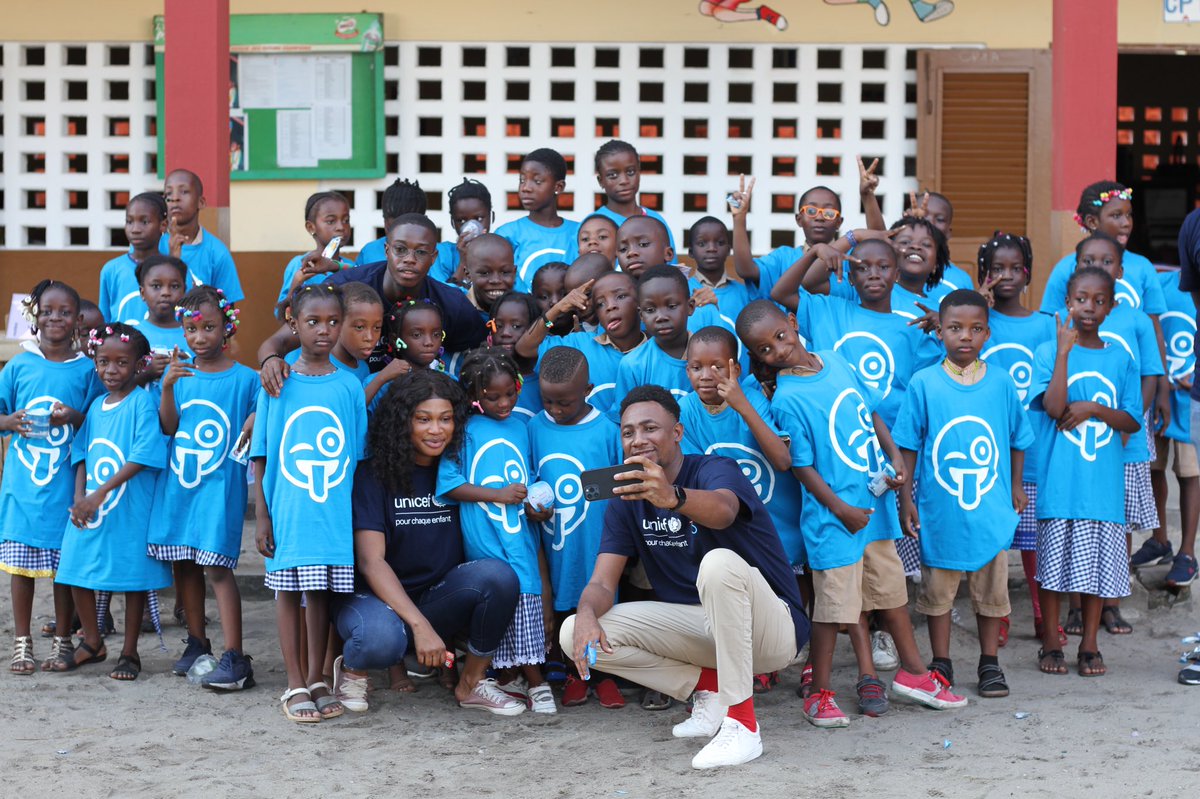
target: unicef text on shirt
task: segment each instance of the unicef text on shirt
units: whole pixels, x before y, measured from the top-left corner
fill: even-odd
[[[446,507],[445,503],[440,503],[432,494],[419,497],[394,497],[394,508],[398,510],[413,509],[442,508]]]

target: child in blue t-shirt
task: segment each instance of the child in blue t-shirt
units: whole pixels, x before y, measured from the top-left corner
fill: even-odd
[[[1167,309],[1160,317],[1165,341],[1171,406],[1170,423],[1157,435],[1155,448],[1156,456],[1151,473],[1160,524],[1138,552],[1146,551],[1141,559],[1147,562],[1162,562],[1173,555],[1166,528],[1167,468],[1170,461],[1179,486],[1179,510],[1181,522],[1181,542],[1165,581],[1169,587],[1180,588],[1194,582],[1197,572],[1194,545],[1200,511],[1200,470],[1194,445],[1191,441],[1190,395],[1196,359],[1194,349],[1196,307],[1190,294],[1179,289],[1180,272],[1172,271],[1160,274]]]
[[[464,257],[464,270],[471,287],[465,292],[468,299],[485,320],[489,318],[498,299],[515,288],[517,277],[513,249],[507,240],[496,234],[481,234],[466,245]]]
[[[146,317],[147,311],[135,273],[136,266],[149,257],[159,253],[159,242],[166,229],[167,219],[167,205],[160,192],[146,192],[134,196],[126,206],[125,233],[130,250],[105,263],[100,272],[99,307],[103,319],[139,326]]]
[[[539,148],[525,155],[520,164],[518,192],[522,208],[527,212],[526,216],[498,227],[495,233],[509,241],[513,248],[517,273],[516,285],[520,291],[529,291],[535,274],[543,265],[553,262],[573,262],[578,253],[577,246],[578,222],[559,217],[557,205],[559,194],[564,191],[567,172],[566,162],[562,155],[553,149]]]
[[[492,660],[494,668],[508,670],[500,679],[502,690],[529,702],[532,711],[543,713],[556,713],[555,701],[538,665],[545,661],[548,633],[553,627],[553,601],[546,561],[526,515],[546,510],[529,506],[525,501],[531,471],[529,435],[524,419],[514,412],[521,392],[520,371],[508,353],[494,346],[471,351],[464,360],[459,380],[476,413],[468,420],[460,458],[442,457],[437,482],[437,494],[460,504],[460,517],[467,559],[494,558],[506,561],[517,573],[520,583],[520,595],[513,620]]]
[[[1044,622],[1038,668],[1046,674],[1065,674],[1067,669],[1056,625],[1062,593],[1079,592],[1082,600],[1082,639],[1078,655],[1079,674],[1094,677],[1107,672],[1096,642],[1103,598],[1118,598],[1129,594],[1128,552],[1125,538],[1124,455],[1119,436],[1139,434],[1142,406],[1137,365],[1125,349],[1102,339],[1099,329],[1112,308],[1116,282],[1108,272],[1095,267],[1082,267],[1073,274],[1067,286],[1068,320],[1058,319],[1056,341],[1043,344],[1035,351],[1034,378],[1030,391],[1039,440],[1038,489],[1038,573]]]
[[[528,422],[531,455],[529,479],[548,483],[554,491],[553,507],[544,509],[546,518],[540,520],[541,544],[553,592],[556,627],[551,642],[558,640],[558,629],[576,607],[598,555],[607,501],[591,502],[584,498],[580,476],[583,471],[615,465],[622,461],[618,426],[586,400],[592,388],[587,359],[579,349],[555,346],[542,355],[539,372],[544,410]],[[572,673],[568,675],[561,700],[566,707],[585,704],[590,686]],[[609,677],[594,686],[601,697],[620,692]],[[530,520],[537,520],[541,514],[533,514]]]
[[[72,445],[72,461],[76,466],[75,501],[70,507],[70,522],[65,529],[56,582],[70,586],[84,635],[75,654],[52,666],[52,671],[68,671],[84,664],[103,661],[107,655],[98,624],[95,591],[125,592],[125,632],[122,652],[109,677],[123,681],[136,680],[142,668],[136,647],[148,593],[171,585],[170,567],[147,555],[147,538],[156,481],[166,462],[165,440],[159,427],[157,407],[148,392],[138,387],[138,374],[150,361],[150,345],[136,327],[115,323],[91,334],[96,372],[108,393],[95,398]]]
[[[600,146],[595,154],[594,167],[598,182],[606,197],[605,202],[595,213],[609,217],[619,228],[629,219],[640,216],[648,216],[660,222],[667,231],[669,247],[676,252],[674,238],[664,217],[656,211],[637,204],[640,185],[641,162],[636,149],[625,141],[613,139]]]
[[[232,360],[227,353],[228,343],[238,327],[238,311],[211,286],[198,286],[183,297],[177,309],[193,358],[189,359],[176,349],[162,383],[159,417],[163,433],[170,437],[167,468],[160,479],[147,543],[150,556],[172,564],[176,590],[188,630],[185,652],[172,668],[176,674],[185,675],[200,655],[213,653],[206,635],[205,604],[206,575],[217,600],[225,646],[219,665],[202,678],[202,686],[220,690],[236,690],[254,686],[253,671],[242,647],[241,598],[233,573],[239,558],[247,495],[246,466],[230,457],[250,427],[259,385],[256,372]]]
[[[175,257],[156,254],[139,263],[135,271],[143,301],[148,308],[146,317],[138,327],[149,343],[151,350],[151,362],[139,375],[139,382],[151,392],[154,403],[158,401],[162,376],[170,360],[171,354],[176,348],[190,356],[191,352],[184,337],[181,323],[175,314],[175,308],[187,290],[187,268],[183,261]]]
[[[937,192],[925,192],[921,206],[913,206],[916,213],[920,213],[932,223],[943,235],[948,245],[952,237],[952,227],[954,211],[952,203],[945,195]],[[965,289],[972,289],[974,285],[971,275],[949,260],[944,267],[942,281],[948,290]]]
[[[691,391],[684,358],[689,337],[689,319],[694,311],[687,280],[676,267],[661,264],[643,271],[637,285],[637,302],[641,319],[651,339],[623,356],[618,367],[614,401],[616,405],[635,387],[648,384],[659,385],[669,390],[679,399]]]
[[[382,300],[372,286],[359,282],[349,282],[340,285],[344,313],[337,339],[329,358],[330,363],[339,369],[347,372],[365,386],[372,376],[369,359],[379,343],[382,334],[384,313]],[[295,363],[301,356],[301,350],[292,350],[283,359],[289,364]]]
[[[900,494],[900,517],[908,533],[920,540],[922,575],[916,610],[927,617],[934,666],[953,684],[953,667],[950,657],[951,612],[960,581],[966,572],[979,635],[978,692],[985,698],[1008,696],[1009,689],[998,660],[1001,621],[1011,613],[1008,591],[1008,552],[1025,498],[1021,484],[1024,454],[1034,437],[1015,387],[1006,373],[979,360],[979,354],[989,336],[987,300],[970,289],[951,292],[939,306],[939,336],[946,346],[946,358],[938,365],[919,371],[912,379],[892,435],[905,460],[905,472],[914,475],[918,484],[916,503],[908,491]]]
[[[488,325],[489,329],[488,344],[502,350],[509,355],[519,370],[519,396],[514,412],[527,421],[542,411],[536,358],[525,358],[516,353],[516,344],[530,327],[537,322],[539,315],[536,303],[530,294],[514,291],[510,291],[500,297],[494,305]]]
[[[540,327],[545,330],[547,336],[562,337],[570,333],[575,327],[576,319],[574,313],[563,313],[550,320],[548,314],[566,295],[565,283],[569,265],[561,262],[548,262],[538,268],[532,279],[530,293],[538,307],[540,324],[531,326],[531,330]]]
[[[465,272],[463,258],[467,245],[475,238],[490,231],[495,218],[491,195],[484,183],[464,177],[463,181],[449,190],[447,194],[451,228],[458,237],[453,241],[442,241],[437,244],[437,258],[427,274],[431,278],[467,290],[467,279]]]
[[[356,464],[365,455],[366,409],[361,381],[329,362],[344,315],[341,287],[327,284],[298,287],[285,309],[285,319],[300,343],[300,354],[277,398],[259,390],[250,453],[253,462],[256,490],[256,546],[266,559],[265,586],[277,592],[276,610],[289,689],[281,697],[285,717],[294,722],[311,723],[341,715],[345,709],[321,679],[305,686],[301,658],[307,656],[307,675],[323,674],[329,625],[328,592],[346,593],[354,591],[354,560],[350,497]],[[301,592],[306,601],[307,652],[300,652]]]
[[[84,420],[84,412],[103,391],[93,363],[74,347],[80,299],[75,289],[60,281],[42,280],[33,288],[24,306],[38,340],[23,343],[24,348],[0,372],[0,430],[11,434],[0,485],[0,570],[10,574],[15,640],[10,672],[21,675],[32,674],[36,669],[31,631],[35,578],[53,578],[58,567],[63,536],[76,478],[69,465],[71,439]],[[60,670],[70,667],[73,650],[70,628],[73,605],[68,585],[53,585],[55,615],[54,640],[42,670]]]
[[[426,300],[418,301],[410,300],[399,304],[384,319],[384,343],[391,359],[380,371],[368,376],[363,388],[369,413],[373,413],[394,380],[415,368],[427,368],[445,372],[447,367],[439,360],[444,354],[444,332],[441,309],[437,305]]]
[[[887,701],[873,664],[866,626],[861,623],[864,606],[864,556],[869,534],[880,528],[894,530],[898,523],[891,491],[907,484],[903,462],[876,410],[878,396],[837,352],[809,353],[800,341],[794,319],[769,300],[756,300],[738,318],[738,332],[752,356],[778,372],[770,409],[779,430],[790,438],[791,465],[804,490],[800,523],[814,584],[811,691],[804,699],[805,718],[817,727],[845,727],[850,723],[835,701],[831,685],[832,658],[839,629],[848,624],[861,678],[858,684],[860,710],[875,716],[887,711]],[[967,699],[953,695],[943,677],[924,668],[907,612],[907,596],[902,567],[891,540],[875,540],[879,552],[871,579],[879,605],[874,609],[895,640],[901,663],[891,690],[934,708],[963,706]],[[875,497],[868,486],[876,474],[886,487]],[[884,452],[894,468],[894,477],[884,472]]]
[[[741,311],[751,300],[750,292],[744,283],[729,276],[726,270],[726,264],[731,251],[730,234],[724,223],[715,217],[706,216],[694,223],[690,230],[689,255],[696,264],[696,272],[690,282],[693,293],[703,288],[711,290],[715,295],[720,314],[729,321],[730,327]]]
[[[323,282],[329,273],[353,267],[354,263],[341,257],[339,253],[340,245],[329,258],[324,257],[324,251],[335,237],[344,242],[350,235],[350,207],[345,197],[337,191],[324,191],[311,194],[305,205],[305,228],[315,245],[312,251],[294,256],[285,268],[277,301],[282,303],[298,285],[314,285]]]
[[[579,255],[598,254],[604,256],[610,265],[616,264],[617,233],[620,223],[610,216],[600,213],[594,213],[582,219],[577,235],[577,247]]]
[[[980,354],[981,360],[1008,373],[1028,417],[1031,398],[1030,393],[1033,376],[1033,354],[1040,345],[1054,338],[1053,317],[1031,311],[1022,304],[1022,298],[1030,282],[1033,257],[1028,238],[999,232],[980,247],[978,256],[979,280],[982,294],[992,300],[988,321],[991,333]],[[1035,635],[1041,638],[1043,618],[1036,581],[1037,501],[1037,437],[1025,453],[1021,482],[1027,501],[1020,513],[1012,548],[1020,551],[1023,571],[1029,588],[1034,613]],[[1000,645],[1007,643],[1009,623],[1007,618],[1001,620]],[[1060,636],[1065,644],[1065,631]]]
[[[189,277],[189,288],[199,285],[212,285],[223,290],[228,300],[234,303],[241,301],[244,297],[236,267],[227,246],[213,234],[199,226],[199,211],[205,206],[202,183],[195,173],[180,168],[167,174],[163,192],[168,210],[167,232],[160,238],[158,247],[159,253],[180,258],[187,266]]]

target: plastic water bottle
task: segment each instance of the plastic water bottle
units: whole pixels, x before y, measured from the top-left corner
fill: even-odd
[[[474,218],[465,222],[460,229],[460,236],[464,242],[468,242],[481,235],[484,231],[483,225]]]
[[[197,658],[187,672],[186,676],[187,680],[190,684],[197,685],[201,684],[203,677],[214,670],[218,664],[216,658],[209,654],[204,654]]]

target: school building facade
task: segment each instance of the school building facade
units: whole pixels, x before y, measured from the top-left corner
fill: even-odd
[[[378,15],[376,63],[379,162],[364,173],[230,179],[230,54],[249,51],[237,35],[239,15],[281,14],[263,24],[284,31],[303,14],[361,18],[363,4],[337,0],[108,0],[100,4],[47,0],[9,10],[1,52],[0,297],[26,290],[40,277],[54,274],[95,298],[99,267],[123,248],[124,202],[136,192],[159,188],[164,168],[188,167],[203,177],[208,205],[201,220],[231,245],[248,297],[241,353],[247,359],[270,327],[268,309],[288,258],[311,247],[303,226],[303,202],[314,190],[337,189],[351,198],[355,244],[380,236],[382,189],[397,176],[419,180],[429,197],[430,217],[448,231],[445,191],[466,176],[484,181],[493,194],[498,224],[520,216],[515,174],[521,153],[545,145],[562,151],[571,167],[562,213],[580,219],[599,202],[591,155],[607,138],[624,138],[637,145],[643,161],[643,203],[664,213],[682,246],[690,223],[708,213],[725,217],[724,196],[743,174],[757,177],[750,227],[755,254],[796,242],[795,201],[806,187],[825,183],[846,199],[847,224],[859,224],[856,156],[882,159],[881,202],[887,220],[901,215],[907,193],[920,187],[947,193],[957,206],[952,247],[956,262],[970,269],[977,245],[998,229],[1032,237],[1037,266],[1048,266],[1078,238],[1072,218],[1080,187],[1099,178],[1115,178],[1134,186],[1138,228],[1131,248],[1170,264],[1179,220],[1196,205],[1200,154],[1200,0],[857,0],[771,0],[786,27],[767,14],[738,21],[697,0],[583,2],[546,0],[450,7],[385,0],[365,10]],[[156,71],[156,17],[162,64]]]

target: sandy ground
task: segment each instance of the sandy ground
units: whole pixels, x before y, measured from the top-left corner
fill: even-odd
[[[681,707],[657,714],[640,710],[634,700],[623,710],[603,710],[594,702],[547,717],[526,713],[509,720],[457,708],[449,694],[430,682],[410,696],[383,689],[372,691],[370,712],[309,726],[287,723],[277,700],[286,683],[275,637],[273,606],[261,593],[245,603],[246,651],[254,657],[258,687],[240,694],[214,695],[169,673],[183,630],[167,626],[168,653],[160,652],[154,635],[142,635],[141,650],[146,670],[134,684],[107,678],[121,643],[110,636],[110,661],[65,675],[0,676],[11,712],[0,726],[5,768],[1,796],[167,797],[324,796],[469,795],[503,797],[850,797],[879,795],[925,797],[1075,796],[1112,797],[1181,795],[1195,788],[1194,770],[1200,763],[1200,689],[1176,684],[1182,636],[1200,631],[1200,613],[1193,601],[1162,607],[1163,594],[1136,588],[1124,611],[1136,628],[1133,636],[1100,636],[1110,674],[1105,678],[1051,677],[1037,673],[1030,604],[1025,586],[1014,588],[1013,635],[1001,656],[1013,693],[1006,699],[982,700],[974,692],[977,651],[973,628],[954,627],[953,650],[960,691],[971,697],[968,708],[940,713],[896,702],[888,715],[874,720],[854,715],[848,730],[820,731],[802,720],[797,666],[783,673],[782,683],[758,702],[765,752],[759,761],[734,769],[697,773],[689,764],[701,743],[672,739],[670,726],[685,717]],[[854,709],[854,671],[847,641],[838,649],[835,685],[848,712]],[[39,584],[34,629],[52,617],[48,585]],[[11,640],[11,605],[6,591],[0,601],[3,641]],[[45,656],[49,641],[35,638],[35,656]],[[918,619],[918,643],[929,653],[923,623]],[[960,598],[957,609],[969,621],[970,606]],[[1078,638],[1066,650],[1072,667]],[[251,556],[244,567],[262,569]]]

